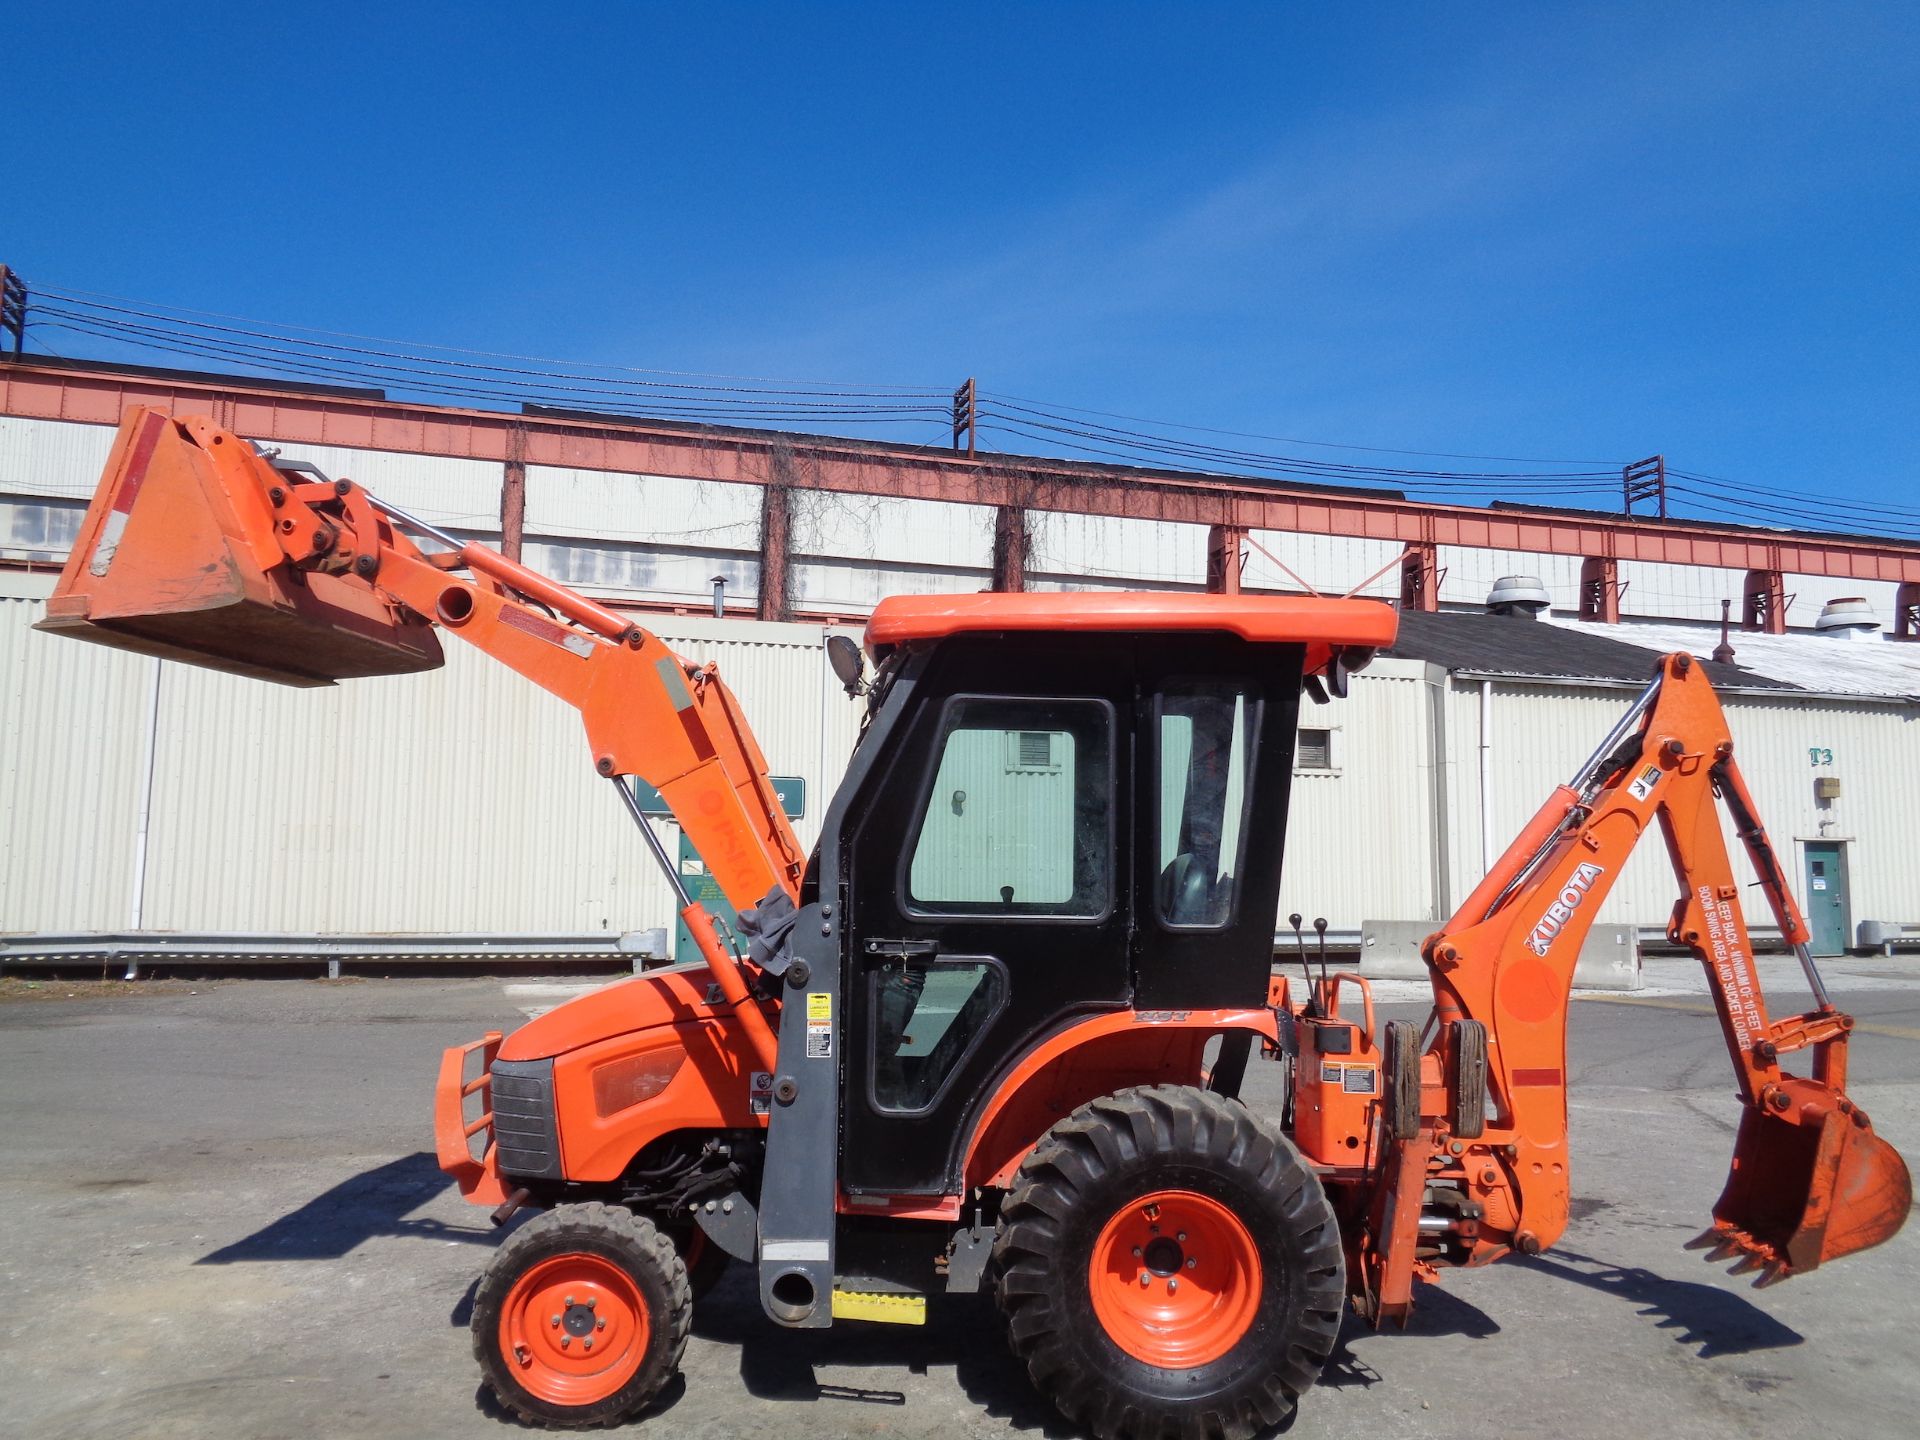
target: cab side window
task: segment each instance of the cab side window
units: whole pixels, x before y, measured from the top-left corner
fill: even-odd
[[[1158,915],[1167,926],[1182,928],[1219,928],[1233,918],[1237,877],[1242,869],[1252,748],[1258,733],[1259,705],[1243,687],[1222,683],[1184,683],[1167,686],[1158,702],[1157,747]]]
[[[1102,918],[1112,906],[1113,711],[1104,701],[959,697],[947,704],[934,779],[910,844],[906,886],[910,907],[923,914],[1082,918]]]

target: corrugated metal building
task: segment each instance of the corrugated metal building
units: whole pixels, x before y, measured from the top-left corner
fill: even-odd
[[[574,713],[501,667],[451,641],[444,671],[303,693],[59,641],[30,632],[111,443],[109,426],[0,414],[0,563],[0,770],[0,930],[612,935],[671,923],[672,903],[625,816],[591,768]],[[1711,648],[1718,634],[1699,625],[1741,594],[1742,570],[1621,561],[1623,625],[1597,628],[1558,618],[1519,622],[1533,639],[1473,660],[1444,639],[1444,611],[1356,680],[1350,700],[1304,711],[1283,904],[1354,930],[1367,920],[1440,920],[1551,789],[1607,729],[1636,687],[1618,674],[1534,663],[1547,637],[1594,631],[1643,651]],[[1909,859],[1910,816],[1920,808],[1920,645],[1804,634],[1734,636],[1748,681],[1726,693],[1748,778],[1804,892],[1809,845],[1839,847],[1852,918],[1920,923],[1920,879]],[[718,575],[732,604],[750,603],[758,588],[759,487],[722,480],[532,466],[526,468],[526,561],[611,600],[703,610]],[[795,497],[792,588],[797,610],[859,618],[885,593],[984,589],[992,570],[993,506],[812,491]],[[851,745],[858,716],[824,663],[829,622],[783,624],[658,612],[647,623],[690,658],[717,661],[752,716],[774,771],[806,779],[810,802],[797,828],[809,843]],[[1026,583],[1046,587],[1202,588],[1207,578],[1206,526],[1055,512],[1036,516]],[[438,524],[470,535],[499,532],[500,466],[477,460],[313,444],[283,447]],[[1266,551],[1309,582],[1338,592],[1385,568],[1363,593],[1393,596],[1397,543],[1349,536],[1254,530],[1245,588],[1294,588]],[[1441,601],[1478,610],[1499,574],[1539,574],[1559,607],[1572,609],[1580,565],[1564,556],[1442,546]],[[1600,919],[1661,926],[1674,896],[1657,846],[1644,847]],[[1804,609],[1842,589],[1892,614],[1894,583],[1790,575]],[[1841,779],[1840,798],[1816,801],[1816,776]],[[1002,769],[986,783],[1046,783]]]

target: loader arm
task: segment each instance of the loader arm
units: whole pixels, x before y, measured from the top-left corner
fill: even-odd
[[[1512,1251],[1534,1254],[1556,1242],[1568,1220],[1566,1021],[1574,968],[1595,916],[1636,844],[1658,824],[1680,892],[1668,935],[1702,962],[1737,1079],[1742,1116],[1730,1178],[1701,1243],[1771,1282],[1886,1239],[1903,1224],[1912,1198],[1907,1168],[1845,1094],[1846,1051],[1853,1020],[1833,1007],[1807,948],[1809,933],[1737,767],[1726,717],[1702,669],[1685,653],[1668,656],[1629,713],[1570,782],[1558,788],[1449,922],[1423,945],[1435,996],[1434,1034],[1422,1064],[1420,1133],[1387,1146],[1366,1260],[1375,1294],[1388,1315],[1410,1302],[1421,1203],[1430,1186],[1462,1190],[1477,1221],[1467,1264],[1486,1263]],[[1725,805],[1784,938],[1804,967],[1816,1005],[1809,1013],[1776,1020],[1768,1014],[1718,806]],[[1811,1074],[1793,1076],[1782,1060],[1810,1049]],[[1480,1054],[1490,1106],[1479,1119]]]
[[[711,665],[693,665],[635,622],[475,542],[463,542],[378,501],[354,483],[271,457],[205,418],[174,419],[159,409],[130,408],[41,627],[114,646],[292,684],[314,685],[349,676],[430,668],[440,661],[427,630],[436,626],[489,654],[580,711],[595,771],[622,784],[634,776],[655,785],[733,906],[746,910],[781,895],[796,899],[806,858],[770,784],[765,758],[734,696]],[[683,917],[734,1005],[746,995],[739,968],[719,947],[710,917],[682,895]],[[641,828],[665,866],[657,841],[641,819]],[[428,553],[417,539],[430,539],[447,548]]]

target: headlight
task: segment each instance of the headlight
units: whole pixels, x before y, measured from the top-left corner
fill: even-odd
[[[654,1098],[667,1088],[687,1058],[686,1051],[677,1045],[607,1062],[594,1068],[592,1078],[596,1114],[604,1118]]]

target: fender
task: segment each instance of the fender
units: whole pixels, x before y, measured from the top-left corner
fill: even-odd
[[[1277,1044],[1277,1022],[1272,1009],[1122,1011],[1085,1019],[1051,1035],[1026,1052],[1006,1073],[976,1119],[968,1139],[962,1173],[966,1188],[1007,1185],[1028,1153],[1052,1125],[1088,1101],[1126,1087],[1155,1083],[1198,1084],[1203,1080],[1203,1050],[1212,1036],[1234,1030],[1247,1030]]]

